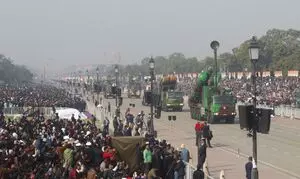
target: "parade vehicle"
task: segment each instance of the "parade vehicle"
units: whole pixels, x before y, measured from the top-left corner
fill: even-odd
[[[105,86],[104,93],[104,98],[108,99],[109,98],[116,98],[116,89],[117,91],[116,86],[116,85],[114,82],[113,84],[109,84]]]
[[[137,78],[133,77],[134,78],[130,78],[128,88],[128,98],[140,98],[141,96],[141,84],[139,80]]]
[[[143,96],[142,105],[146,106],[151,105],[152,101],[151,97],[152,98],[151,86],[149,84],[145,86],[143,92]]]
[[[221,76],[219,73],[215,79],[212,70],[208,70],[207,72],[203,72],[199,74],[192,94],[189,98],[189,103],[191,118],[202,121],[206,121],[209,123],[215,123],[219,122],[234,123],[236,112],[235,108],[236,100],[229,89],[222,89],[219,87],[219,83]]]
[[[157,102],[156,103],[160,105],[163,111],[167,111],[171,110],[176,111],[182,111],[184,104],[184,100],[183,95],[184,97],[184,92],[178,90],[177,87],[177,80],[176,76],[170,75],[166,75],[168,76],[165,76],[161,79],[157,89],[155,91],[156,95],[157,96],[153,98],[161,101]]]

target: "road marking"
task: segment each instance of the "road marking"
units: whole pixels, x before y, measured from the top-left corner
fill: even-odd
[[[281,172],[290,176],[300,178],[300,175],[297,174],[287,170],[274,165],[270,163],[259,160],[258,159],[258,163],[262,164],[269,167],[277,170]],[[239,152],[239,154],[235,151],[232,149],[228,147],[219,147],[215,149],[218,150],[224,151],[233,155],[237,157],[241,156],[245,158],[247,158],[250,156],[243,153]],[[189,136],[182,132],[180,133],[179,131],[175,130],[173,132],[178,134],[182,136],[189,137]],[[273,150],[277,151],[279,150],[273,147],[272,148]],[[162,126],[167,126],[164,124],[159,124]],[[184,135],[181,134],[183,133]]]
[[[300,175],[294,173],[285,169],[281,168],[267,162],[266,162],[259,160],[258,159],[258,163],[262,164],[269,167],[277,170],[281,172],[290,176],[291,176],[295,177],[300,178]],[[232,149],[228,147],[219,147],[215,149],[218,150],[220,150],[231,154],[237,157],[240,155],[241,156],[245,158],[245,159],[248,158],[248,155],[245,154],[240,152],[238,156],[238,153]],[[180,135],[181,136],[187,137],[191,137],[191,135],[186,135],[186,132],[184,131],[173,130],[173,133],[176,133]],[[160,126],[168,127],[169,126],[165,124],[167,123],[161,120]],[[288,127],[288,126],[276,124],[279,126],[285,127],[293,129],[300,129],[298,128]],[[300,158],[300,156],[297,156],[297,158]],[[275,149],[274,147],[274,149],[278,151],[278,149]]]
[[[281,172],[293,177],[300,178],[300,175],[297,174],[282,168],[278,167],[267,162],[266,162],[259,160],[258,159],[258,163],[260,163],[267,166],[275,169],[279,171],[281,171]],[[236,152],[231,149],[227,147],[220,147],[222,148],[217,148],[217,150],[221,150],[228,153],[232,153],[231,154],[236,156],[237,157],[239,156]],[[248,158],[249,156],[245,154],[240,152],[239,155],[245,158]]]

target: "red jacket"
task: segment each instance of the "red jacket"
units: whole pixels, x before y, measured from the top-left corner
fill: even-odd
[[[195,125],[195,131],[198,132],[199,132],[203,129],[204,125],[203,123],[198,123],[198,121]]]

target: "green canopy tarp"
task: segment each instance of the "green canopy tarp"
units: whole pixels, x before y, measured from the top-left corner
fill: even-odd
[[[126,162],[128,164],[131,171],[132,172],[136,171],[138,168],[139,167],[137,151],[137,144],[141,145],[140,146],[145,144],[145,138],[138,136],[134,136],[130,137],[112,137],[112,145],[118,152],[118,159],[119,159]]]

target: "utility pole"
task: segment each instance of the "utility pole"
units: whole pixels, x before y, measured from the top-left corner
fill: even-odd
[[[154,100],[154,96],[153,92],[154,94],[153,85],[153,81],[155,77],[154,74],[155,63],[153,58],[151,56],[149,63],[149,68],[151,77],[150,78],[151,94],[151,98],[150,113],[151,113],[150,120],[150,134],[154,135],[154,130],[155,132],[154,127],[153,114]]]
[[[96,85],[97,83],[96,88],[97,86],[96,90],[97,94],[97,99],[95,100],[99,101],[99,86],[100,88],[99,81],[99,68],[97,65],[96,72],[96,76],[97,74],[96,79]]]
[[[118,95],[119,87],[118,81],[119,73],[118,65],[115,65],[115,75],[116,81],[115,79],[116,87],[116,92],[115,90],[116,94],[116,99],[115,101],[117,109],[116,112],[116,116],[119,117],[120,117],[119,115],[120,109],[119,109],[120,107],[118,101],[119,93]]]
[[[253,67],[252,71],[253,93],[253,111],[254,109],[253,130],[252,138],[253,144],[253,157],[254,161],[252,170],[251,177],[253,179],[258,179],[257,159],[257,137],[258,123],[258,119],[256,105],[257,98],[256,91],[256,65],[259,59],[259,46],[255,36],[253,37],[250,44],[249,49],[249,53]]]

